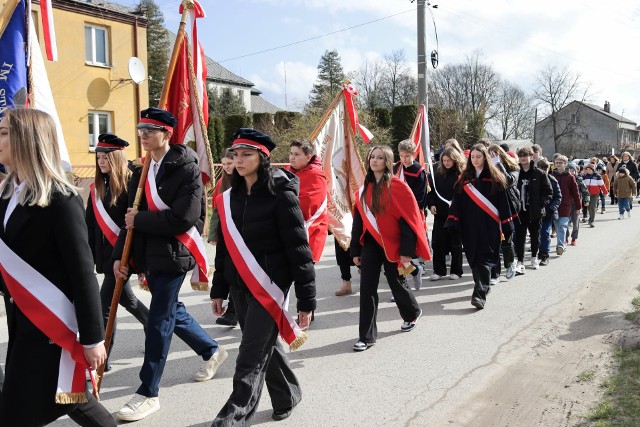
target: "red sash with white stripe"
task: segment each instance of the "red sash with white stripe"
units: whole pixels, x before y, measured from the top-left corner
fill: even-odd
[[[237,228],[232,218],[230,203],[230,189],[218,196],[219,209],[220,223],[227,249],[242,279],[252,294],[271,316],[277,325],[281,336],[290,346],[292,350],[299,348],[307,339],[306,333],[301,330],[293,318],[286,309],[288,300],[282,290],[274,283],[260,265],[247,246],[241,234]]]
[[[319,261],[324,245],[326,238],[326,228],[322,230],[317,229],[325,219],[326,217],[328,199],[326,195],[324,200],[317,210],[309,219],[304,222],[304,225],[311,251],[315,262]],[[321,235],[321,239],[317,237]]]
[[[201,236],[194,225],[186,232],[175,236],[178,241],[184,245],[195,259],[196,263],[196,268],[194,268],[191,278],[191,285],[193,290],[208,290],[209,280],[208,274],[209,268],[207,262],[206,250]],[[155,179],[152,175],[148,175],[145,185],[145,196],[150,211],[162,211],[171,208],[164,203],[158,194]]]
[[[98,196],[94,183],[90,183],[90,193],[94,214],[97,222],[101,230],[105,237],[114,248],[120,231],[121,230],[109,215],[102,201]]]
[[[0,272],[9,291],[14,301],[29,320],[44,334],[57,345],[62,348],[59,366],[58,381],[55,397],[55,402],[60,404],[83,403],[87,401],[85,394],[86,370],[89,370],[94,389],[96,390],[95,378],[84,355],[84,348],[78,341],[78,327],[74,304],[66,297],[62,291],[17,255],[0,238]]]
[[[498,209],[474,186],[470,182],[463,187],[465,192],[476,204],[494,220],[496,221],[499,227],[500,231],[501,238],[504,239],[502,232],[502,223],[500,219]]]

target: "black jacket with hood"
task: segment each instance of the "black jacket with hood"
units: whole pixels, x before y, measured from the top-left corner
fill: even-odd
[[[294,281],[298,311],[313,311],[316,307],[315,271],[298,198],[299,180],[288,171],[277,169],[269,169],[275,185],[275,194],[270,193],[266,177],[259,180],[252,186],[250,195],[246,190],[232,187],[230,195],[230,211],[234,223],[254,257],[270,278],[286,294]],[[216,248],[215,271],[210,294],[211,298],[227,298],[230,286],[246,287],[227,249],[220,225]]]
[[[189,148],[180,144],[172,144],[161,163],[156,176],[156,184],[159,196],[170,209],[156,212],[148,210],[147,199],[143,197],[134,221],[134,240],[132,248],[132,255],[136,270],[154,273],[185,273],[195,268],[195,260],[186,247],[174,237],[183,233],[195,226],[199,233],[202,233],[206,211],[206,200],[200,172],[195,153]],[[129,183],[129,207],[132,207],[142,169],[138,167],[134,171]],[[121,258],[127,229],[122,228],[112,256],[115,261]]]

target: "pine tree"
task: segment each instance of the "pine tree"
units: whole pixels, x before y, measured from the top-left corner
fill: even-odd
[[[236,114],[246,114],[247,112],[242,99],[240,95],[233,92],[231,88],[225,87],[220,90],[214,89],[208,89],[209,112],[210,116],[214,115],[222,117],[223,119],[229,115]]]
[[[340,61],[341,60],[337,50],[327,50],[321,57],[318,67],[318,76],[311,92],[310,106],[316,108],[322,108],[327,106],[336,94],[342,87],[344,83],[345,77]]]
[[[154,0],[141,0],[138,6],[140,10],[145,12],[148,20],[147,25],[147,52],[148,56],[147,61],[148,72],[149,104],[152,106],[157,106],[159,102],[167,70],[169,59],[169,47],[170,42],[167,31],[164,26],[164,17],[158,6]]]

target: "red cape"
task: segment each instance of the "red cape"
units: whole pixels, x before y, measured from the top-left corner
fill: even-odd
[[[299,200],[304,220],[308,221],[319,209],[328,196],[327,189],[327,181],[322,168],[321,162],[317,156],[313,156],[309,163],[302,170],[296,170],[289,166],[285,168],[299,178],[300,182]],[[326,208],[309,228],[309,244],[311,249],[313,261],[317,262],[320,260],[327,236],[328,224],[328,214]]]
[[[382,245],[387,259],[391,262],[398,262],[400,258],[400,218],[404,219],[416,235],[416,244],[415,255],[427,260],[432,259],[426,235],[426,227],[414,196],[409,186],[394,175],[391,180],[390,193],[386,190],[382,195],[382,200],[388,200],[390,194],[390,202],[386,203],[384,211],[375,215],[382,240]],[[360,203],[360,190],[356,196],[356,205],[365,224],[368,222],[363,218],[366,216]],[[365,197],[366,205],[371,206],[371,189],[368,185]],[[363,232],[360,238],[360,243],[363,244],[366,227],[363,227]]]

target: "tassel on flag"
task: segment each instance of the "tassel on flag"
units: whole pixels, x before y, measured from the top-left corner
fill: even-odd
[[[53,17],[53,13],[52,0],[40,0],[40,8],[42,16],[43,35],[46,53],[48,61],[57,61],[58,57]]]
[[[363,139],[365,143],[369,143],[373,139],[374,135],[365,127],[359,123],[358,116],[353,97],[353,95],[357,95],[358,93],[354,86],[350,83],[347,83],[344,87],[343,91],[345,97],[345,101],[353,130],[355,135],[360,134]]]
[[[165,83],[169,85],[167,103],[160,107],[173,113],[178,121],[171,142],[173,144],[185,144],[191,141],[195,141],[195,150],[197,154],[204,184],[212,182],[213,172],[213,160],[207,134],[208,118],[208,104],[206,82],[207,71],[204,50],[198,40],[196,20],[206,15],[199,2],[195,1],[188,11],[188,20],[191,25],[191,29],[185,33],[183,38],[178,37],[181,42],[177,62],[173,75]],[[183,12],[184,5],[180,5],[180,13]]]

